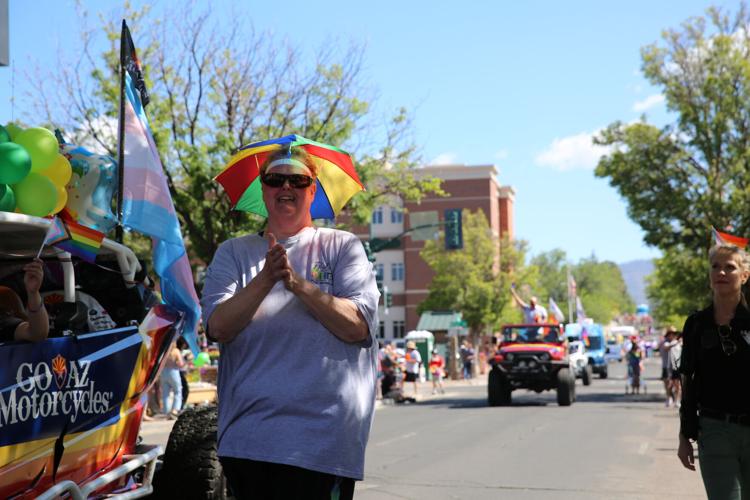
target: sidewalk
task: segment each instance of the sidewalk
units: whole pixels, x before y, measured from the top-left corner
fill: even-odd
[[[487,381],[488,371],[483,374],[478,374],[475,378],[468,380],[461,379],[455,380],[443,380],[444,393],[432,394],[432,381],[428,380],[423,382],[419,382],[418,387],[417,403],[422,401],[426,401],[432,399],[452,396],[451,391],[452,388],[472,386],[487,387]],[[404,397],[413,397],[413,387],[412,383],[405,383]],[[376,410],[385,405],[390,405],[390,402],[386,402],[382,399],[378,399],[375,406]]]

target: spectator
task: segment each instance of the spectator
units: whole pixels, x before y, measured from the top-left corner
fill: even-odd
[[[418,395],[418,386],[420,375],[420,368],[423,363],[421,355],[417,349],[414,341],[407,341],[406,346],[406,352],[404,357],[405,365],[405,376],[404,380],[406,383],[411,382],[413,383],[413,397],[416,399]]]
[[[473,377],[473,365],[475,356],[475,352],[471,341],[465,340],[462,345],[460,352],[462,362],[463,366],[463,378],[466,380],[471,380]]]
[[[697,440],[701,476],[709,499],[737,499],[750,497],[750,394],[747,383],[750,378],[750,311],[741,289],[750,276],[747,253],[742,249],[728,245],[717,245],[709,251],[709,280],[712,292],[712,301],[708,307],[689,316],[683,328],[683,346],[680,364],[682,379],[682,397],[678,457],[685,468],[695,470],[692,440]]]
[[[24,284],[27,296],[27,302],[25,310],[19,296],[11,289],[7,287],[0,287],[0,342],[14,341],[26,341],[37,342],[47,339],[49,332],[49,318],[39,291],[43,282],[44,274],[41,260],[37,258],[23,267],[24,275]]]
[[[183,401],[182,392],[182,384],[180,376],[180,370],[185,364],[181,352],[174,342],[170,348],[166,361],[160,376],[160,382],[162,401],[162,409],[167,418],[172,419],[176,418],[181,410]]]
[[[187,342],[182,336],[177,339],[177,347],[180,351],[184,362],[181,368],[179,368],[179,372],[181,383],[182,394],[181,405],[183,409],[186,407],[190,389],[189,388],[189,384],[187,377],[188,372],[192,366],[194,356]]]
[[[659,351],[661,358],[661,379],[664,385],[666,396],[665,406],[670,407],[674,402],[672,391],[672,382],[670,362],[670,351],[676,343],[675,338],[676,331],[675,327],[671,326],[666,329],[666,330],[663,338],[659,345]]]
[[[429,362],[429,366],[432,383],[432,394],[435,395],[439,389],[441,395],[445,393],[442,380],[444,376],[445,362],[443,358],[436,349],[434,349]]]
[[[207,335],[221,343],[221,365],[218,382],[219,417],[218,426],[218,453],[228,481],[237,498],[353,498],[354,481],[363,479],[365,449],[373,416],[377,365],[377,344],[373,336],[378,329],[377,305],[379,298],[374,271],[357,236],[343,231],[313,226],[309,211],[316,192],[317,165],[303,150],[293,149],[271,153],[260,169],[262,195],[268,214],[266,231],[231,239],[220,245],[207,272],[202,301]]]

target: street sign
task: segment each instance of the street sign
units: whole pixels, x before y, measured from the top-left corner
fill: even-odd
[[[463,248],[462,214],[462,209],[446,209],[444,213],[445,227],[445,246],[446,250],[455,250]]]

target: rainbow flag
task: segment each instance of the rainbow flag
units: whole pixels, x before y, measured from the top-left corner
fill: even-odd
[[[714,239],[716,245],[732,245],[740,248],[745,249],[750,241],[748,238],[744,238],[732,235],[727,233],[721,232],[712,227],[712,232]]]
[[[56,217],[56,220],[60,221],[69,235],[69,238],[52,243],[56,247],[91,263],[94,263],[105,234],[72,221],[64,221]]]

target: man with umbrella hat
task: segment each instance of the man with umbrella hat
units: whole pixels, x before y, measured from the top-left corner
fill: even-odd
[[[347,232],[313,226],[310,210],[319,188],[319,164],[305,150],[288,146],[267,153],[259,169],[263,203],[268,215],[266,231],[228,240],[219,247],[208,270],[202,298],[203,313],[208,335],[220,342],[218,452],[229,482],[237,498],[334,498],[352,498],[355,481],[363,478],[365,448],[372,420],[375,397],[377,343],[373,338],[378,326],[377,309],[379,295],[372,267],[358,238]]]

